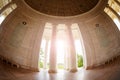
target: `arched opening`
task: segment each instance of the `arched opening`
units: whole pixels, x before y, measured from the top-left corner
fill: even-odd
[[[73,65],[71,64],[72,58],[72,54],[75,54],[76,58],[77,59],[73,62],[78,63],[76,64],[77,68],[83,67],[83,52],[84,54],[83,50],[84,51],[82,47],[83,47],[83,44],[81,40],[82,38],[80,32],[79,27],[77,23],[72,24],[70,27],[69,25],[70,29],[72,35],[70,35],[68,34],[68,30],[66,29],[69,27],[64,24],[59,24],[55,26],[56,28],[56,39],[55,43],[56,49],[55,47],[56,51],[56,56],[53,55],[53,57],[56,57],[56,63],[57,69],[63,69],[70,70],[71,67],[69,67]],[[52,23],[47,23],[46,22],[45,27],[42,40],[40,51],[39,62],[39,68],[49,69],[50,63],[50,51],[51,47],[50,49],[51,46],[49,46],[54,44],[51,44],[52,36],[52,30],[53,26]],[[71,52],[70,44],[72,44],[70,39],[69,36],[71,36],[72,36],[74,45],[75,51],[73,51],[74,53]]]

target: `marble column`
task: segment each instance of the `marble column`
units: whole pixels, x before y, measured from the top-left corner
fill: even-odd
[[[57,71],[57,63],[56,65],[57,61],[57,58],[56,60],[57,55],[56,52],[57,54],[56,47],[56,29],[57,31],[55,24],[52,29],[52,36],[51,40],[50,53],[50,64],[49,71],[47,72],[52,73],[56,73]]]
[[[118,13],[112,8],[108,5],[106,7],[111,11],[112,11],[113,14],[115,14],[115,17],[116,15],[119,20],[120,22],[120,17]]]
[[[67,28],[68,40],[69,49],[68,50],[70,58],[70,62],[69,67],[70,72],[76,72],[77,70],[77,59],[75,47],[74,40],[71,28],[71,25],[67,25]]]
[[[44,57],[45,55],[44,60],[44,64],[43,68],[46,69],[47,67],[47,59],[48,53],[47,55],[48,51],[48,45],[49,41],[50,40],[46,39],[45,52]]]
[[[120,2],[118,0],[113,0],[119,5],[120,7]]]
[[[69,70],[70,68],[70,55],[68,47],[68,43],[65,47],[65,51],[64,60],[64,68],[65,70]],[[67,42],[66,41],[66,43],[67,43]]]

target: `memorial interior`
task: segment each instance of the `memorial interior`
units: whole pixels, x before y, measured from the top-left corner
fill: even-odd
[[[120,0],[62,0],[7,0],[0,0],[0,80],[119,80],[120,68]]]

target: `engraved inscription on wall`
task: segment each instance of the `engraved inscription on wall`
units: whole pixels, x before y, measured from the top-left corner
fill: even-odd
[[[9,41],[10,45],[15,46],[16,47],[21,46],[22,42],[23,38],[24,40],[25,34],[26,32],[28,27],[27,27],[23,24],[22,23],[18,23],[18,24],[13,31],[12,35],[11,36]]]
[[[97,25],[95,29],[96,34],[100,43],[101,48],[102,47],[106,47],[109,46],[110,42],[110,40],[107,32],[104,26],[98,25]]]

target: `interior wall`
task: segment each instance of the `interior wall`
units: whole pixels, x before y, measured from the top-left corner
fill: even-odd
[[[44,29],[44,24],[46,24],[41,22],[44,22],[39,20],[39,22],[34,19],[32,19],[32,17],[25,16],[28,14],[24,15],[20,10],[19,12],[19,8],[18,8],[8,16],[1,26],[2,26],[2,31],[0,35],[1,39],[0,40],[0,51],[1,55],[9,59],[10,60],[15,62],[19,64],[24,68],[28,68],[29,70],[29,68],[35,70],[37,70],[36,66],[38,66],[39,50],[40,43],[42,38],[42,34]]]
[[[80,23],[80,27],[84,43],[86,54],[87,63],[87,67],[88,69],[93,67],[98,66],[105,63],[105,62],[110,60],[116,56],[118,56],[120,52],[120,42],[119,42],[120,40],[119,35],[120,33],[113,21],[103,12],[100,13],[100,14],[96,16],[91,19],[84,22],[85,23]]]
[[[10,59],[21,65],[24,68],[36,70],[38,70],[38,66],[39,52],[41,42],[45,24],[47,22],[49,22],[53,24],[61,24],[59,23],[65,24],[78,23],[81,33],[82,36],[85,49],[85,64],[85,68],[88,69],[98,65],[102,64],[111,58],[115,56],[119,55],[120,49],[120,39],[119,35],[120,35],[119,31],[116,26],[111,19],[107,16],[103,10],[107,2],[107,0],[105,1],[101,0],[101,1],[94,9],[89,12],[79,16],[68,18],[60,18],[48,16],[41,14],[40,14],[32,9],[23,2],[25,1],[19,0],[14,0],[18,6],[17,9],[12,12],[1,25],[2,29],[2,31],[0,35],[0,55],[1,55]],[[102,4],[102,8],[101,6]]]

